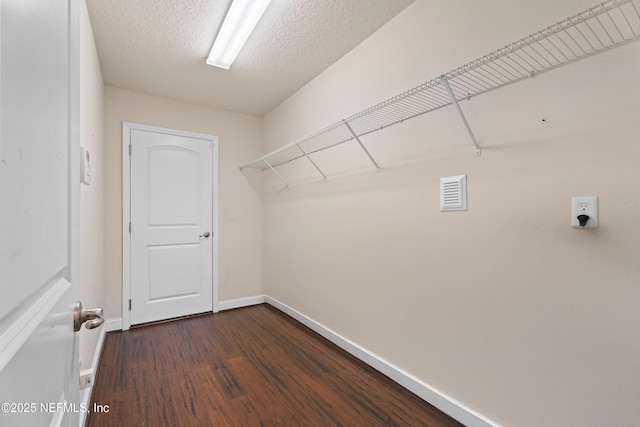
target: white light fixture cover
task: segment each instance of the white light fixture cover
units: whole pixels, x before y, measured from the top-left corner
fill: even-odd
[[[269,4],[271,0],[233,0],[226,17],[206,61],[207,64],[228,70],[242,48]]]

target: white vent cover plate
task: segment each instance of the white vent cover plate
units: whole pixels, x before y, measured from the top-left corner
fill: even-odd
[[[453,176],[440,178],[440,209],[442,212],[449,211],[467,211],[466,175]]]

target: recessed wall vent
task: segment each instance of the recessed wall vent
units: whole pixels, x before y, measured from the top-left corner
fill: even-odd
[[[440,178],[440,209],[442,212],[451,211],[467,211],[466,175],[459,175],[457,176],[453,176]]]

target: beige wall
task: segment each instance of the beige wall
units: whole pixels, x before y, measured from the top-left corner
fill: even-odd
[[[105,176],[104,163],[103,120],[103,82],[91,26],[85,1],[81,1],[80,32],[80,144],[91,153],[92,179],[90,186],[81,185],[80,206],[80,299],[85,307],[99,307],[103,305],[104,271],[104,226],[105,222],[104,207]],[[99,336],[99,329],[89,330],[82,328],[80,334],[80,346],[81,370],[90,369]]]
[[[105,168],[107,175],[105,241],[105,311],[108,318],[121,317],[122,297],[122,159],[122,121],[215,135],[219,136],[219,267],[219,301],[262,294],[263,261],[262,226],[262,207],[259,193],[237,168],[240,164],[260,154],[261,146],[261,122],[259,118],[151,96],[107,86],[105,90]],[[235,221],[227,221],[227,213],[232,208],[235,212]]]
[[[640,115],[640,46],[637,42],[470,100],[461,105],[484,150],[482,156],[474,158],[472,145],[453,108],[446,108],[363,139],[384,169],[377,175],[354,143],[317,156],[317,162],[331,174],[328,183],[320,183],[314,170],[301,160],[281,170],[294,184],[290,190],[278,191],[280,183],[265,171],[265,292],[387,360],[485,416],[505,426],[591,426],[640,424],[639,392],[640,313],[640,223],[640,143],[637,122]],[[593,5],[593,1],[418,1],[264,118],[265,153]],[[468,174],[468,212],[439,213],[439,177]],[[569,226],[571,196],[599,195],[600,228],[579,231]]]

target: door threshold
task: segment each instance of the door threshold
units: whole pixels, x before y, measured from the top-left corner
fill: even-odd
[[[130,329],[135,329],[144,327],[153,326],[161,324],[180,320],[197,317],[212,315],[214,311],[210,311],[206,312],[181,316],[165,319],[158,320],[134,325],[131,325]]]

